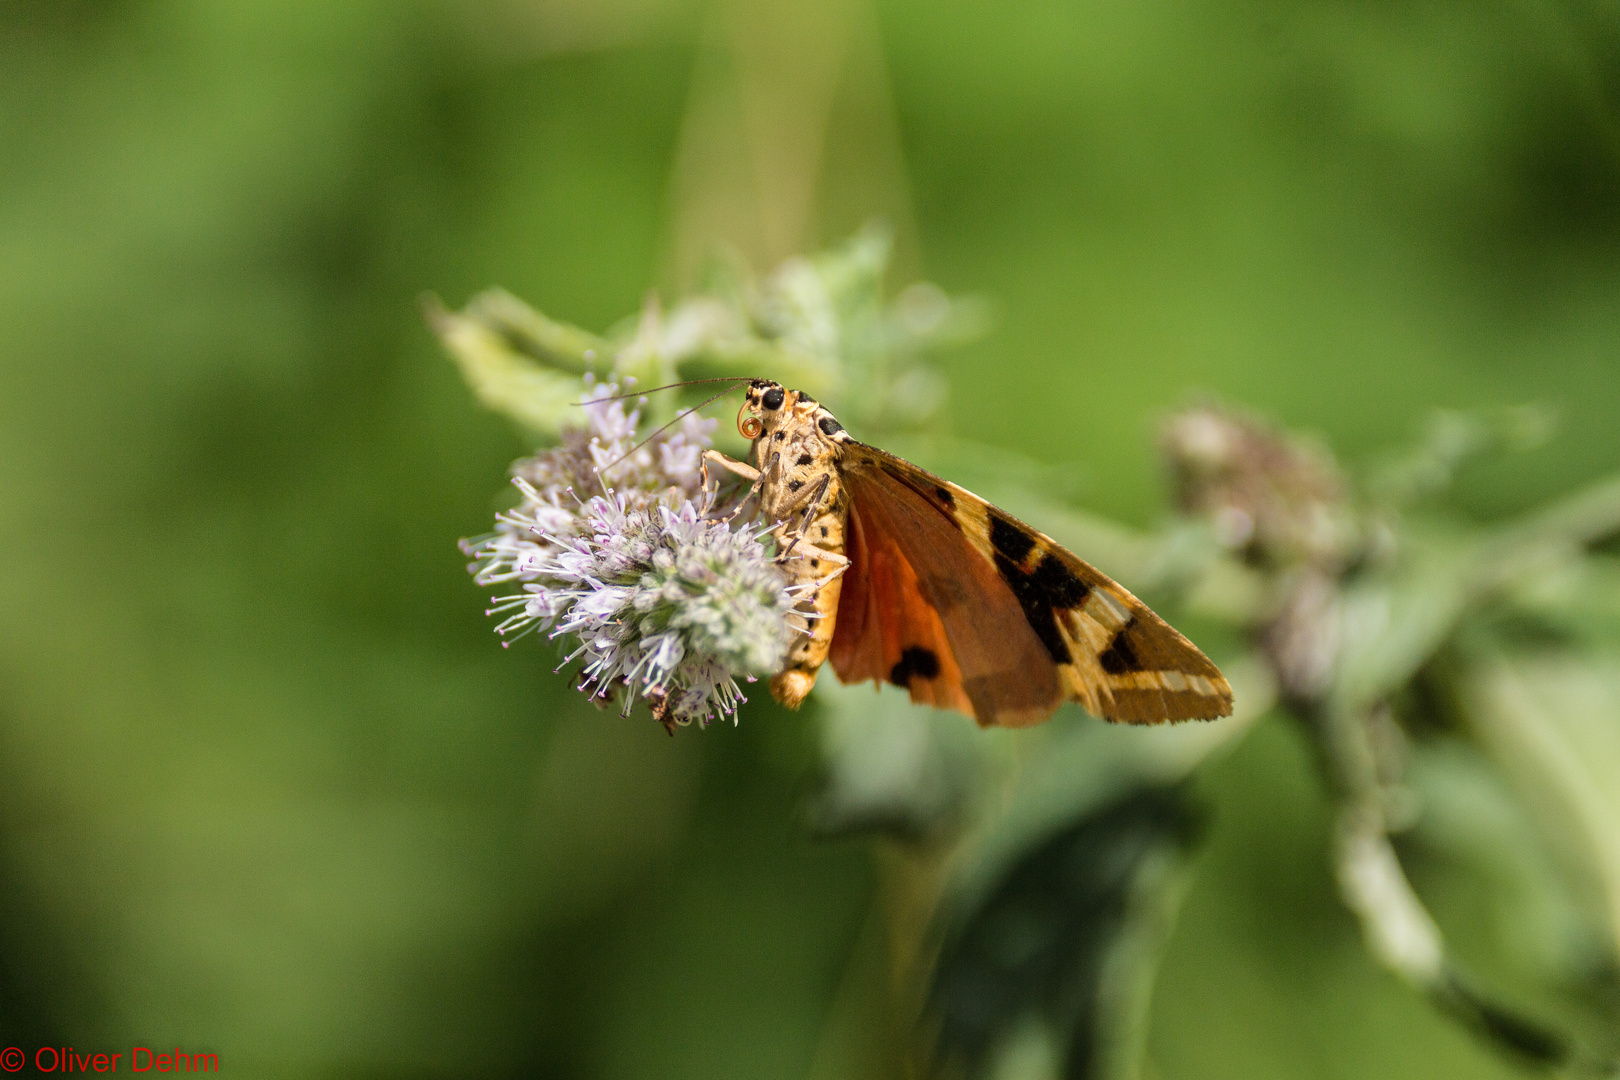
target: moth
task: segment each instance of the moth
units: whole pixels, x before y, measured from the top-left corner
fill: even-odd
[[[827,660],[843,683],[885,681],[908,690],[912,701],[965,712],[981,725],[1026,726],[1042,722],[1067,700],[1106,720],[1145,724],[1230,715],[1234,698],[1228,682],[1201,651],[1124,588],[1041,533],[962,488],[851,436],[831,413],[809,396],[766,379],[749,380],[737,427],[752,443],[753,466],[711,450],[704,455],[705,487],[711,463],[747,479],[776,540],[779,564],[792,583],[806,586],[800,612],[805,629],[769,685],[774,698],[793,709],[802,704]]]

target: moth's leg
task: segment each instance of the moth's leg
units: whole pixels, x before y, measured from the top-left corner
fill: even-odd
[[[781,672],[771,678],[770,689],[776,700],[791,708],[798,708],[813,686],[819,669],[826,660],[835,630],[843,572],[849,565],[848,557],[839,552],[806,541],[798,544],[791,557],[785,552],[776,560],[792,583],[810,587],[795,607],[795,613],[805,624],[802,634],[790,647]],[[778,531],[779,542],[787,530],[785,526]]]
[[[824,475],[809,499],[808,504],[804,510],[798,527],[793,533],[782,554],[785,557],[792,554],[811,526],[816,517],[830,487],[831,479],[830,475]]]
[[[706,495],[711,493],[711,478],[708,466],[711,461],[724,469],[749,481],[751,486],[726,517],[721,520],[728,523],[737,517],[750,498],[758,494],[763,482],[761,471],[715,450],[706,450],[702,457],[700,466],[702,488]],[[718,478],[714,478],[713,492],[718,493]]]
[[[792,553],[785,551],[777,556],[775,560],[780,566],[792,563],[808,568],[809,574],[797,568],[794,575],[797,582],[819,581],[831,573],[836,573],[849,564],[848,558],[843,553],[820,547],[807,541],[801,544]]]
[[[703,451],[701,469],[704,483],[708,483],[708,464],[712,462],[729,471],[751,482],[757,482],[760,477],[760,471],[743,462],[711,449]]]

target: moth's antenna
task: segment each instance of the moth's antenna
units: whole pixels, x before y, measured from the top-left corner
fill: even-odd
[[[579,407],[605,401],[625,400],[675,388],[719,382],[725,382],[734,384],[752,381],[750,376],[735,376],[690,380],[612,396],[601,397],[576,403]],[[722,393],[711,399],[705,405],[725,394],[723,390]]]
[[[606,472],[625,460],[660,434],[688,416],[715,402],[731,391],[733,387],[729,386],[705,401],[678,414],[671,420],[649,434],[619,458],[596,470],[599,481],[605,487],[605,482],[602,478]],[[693,380],[697,382],[727,381],[734,383],[749,380],[745,379],[731,379],[729,380]],[[691,385],[691,383],[673,384],[674,386]],[[596,400],[616,400],[610,397]]]

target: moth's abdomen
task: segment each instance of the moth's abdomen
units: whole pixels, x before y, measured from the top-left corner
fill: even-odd
[[[810,586],[797,610],[805,629],[790,648],[784,667],[769,683],[774,698],[790,708],[798,708],[813,686],[819,669],[827,658],[834,632],[842,583],[841,569],[845,566],[845,528],[847,513],[840,499],[835,507],[820,513],[800,535],[796,523],[783,523],[774,530],[778,551],[789,552],[780,565],[791,584]]]

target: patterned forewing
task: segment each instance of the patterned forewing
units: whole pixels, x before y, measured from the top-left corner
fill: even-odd
[[[1004,594],[1012,597],[1049,663],[1055,665],[1065,696],[1107,720],[1149,724],[1167,720],[1210,719],[1231,714],[1233,696],[1228,682],[1202,652],[1124,588],[1049,538],[962,488],[876,448],[861,446],[846,475],[876,473],[888,481],[873,485],[879,491],[903,490],[956,530]]]

